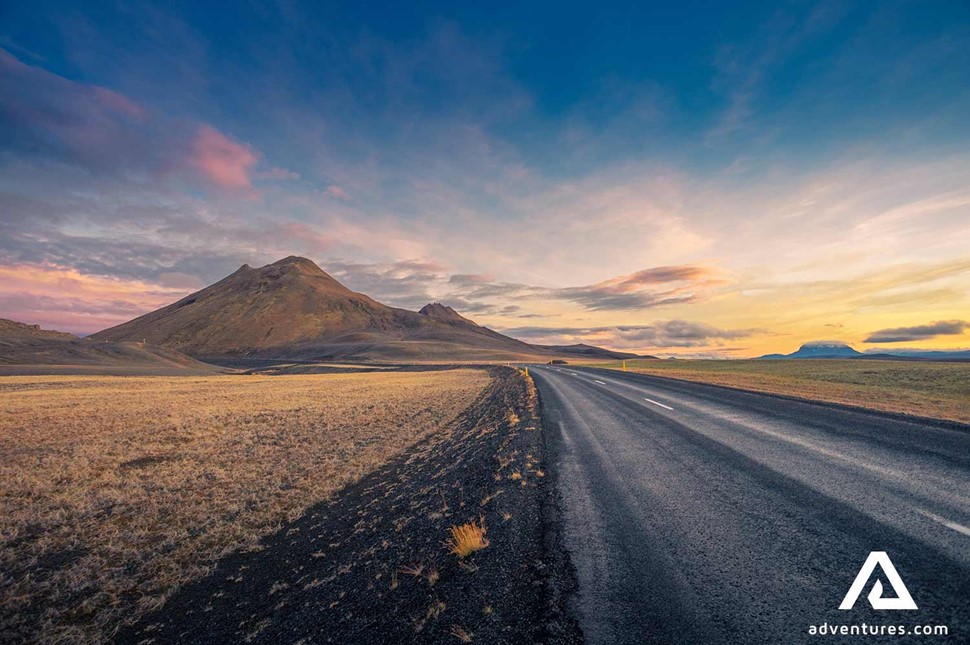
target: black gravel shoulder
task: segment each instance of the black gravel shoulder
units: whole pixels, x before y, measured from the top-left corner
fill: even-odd
[[[429,439],[263,540],[261,551],[226,556],[209,576],[181,589],[161,608],[117,636],[120,643],[537,643],[581,643],[577,624],[561,612],[562,598],[572,583],[567,560],[556,539],[556,507],[546,467],[546,453],[535,388],[516,369],[492,368],[493,380],[473,406],[464,413],[447,436]],[[489,545],[462,561],[445,547],[451,525],[484,520]]]

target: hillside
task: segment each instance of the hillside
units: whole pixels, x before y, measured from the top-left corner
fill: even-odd
[[[0,374],[43,374],[47,373],[124,374],[213,373],[222,370],[189,357],[171,349],[134,342],[111,342],[82,339],[68,333],[41,329],[36,325],[30,325],[0,318]]]
[[[12,340],[17,338],[26,339],[46,339],[74,340],[78,339],[75,335],[65,332],[41,329],[39,325],[33,325],[0,318],[0,339],[4,338],[8,338]]]
[[[468,320],[449,307],[433,302],[417,312],[386,306],[365,295],[351,291],[309,260],[292,256],[257,269],[245,265],[222,280],[161,309],[91,336],[100,341],[143,341],[200,357],[230,357],[341,360],[520,360],[547,359],[553,352],[506,336]]]
[[[644,359],[657,358],[653,356],[642,356],[634,353],[611,350],[582,343],[570,345],[536,345],[546,351],[560,355],[604,359],[618,359],[616,360],[643,358]]]

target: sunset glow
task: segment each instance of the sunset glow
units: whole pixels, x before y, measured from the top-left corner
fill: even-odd
[[[5,8],[0,44],[0,316],[84,335],[130,319],[220,279],[245,263],[258,267],[288,255],[306,255],[341,282],[386,304],[412,309],[440,300],[477,322],[532,343],[586,343],[658,355],[741,357],[792,351],[807,340],[840,340],[862,351],[892,348],[970,348],[970,22],[966,3],[940,3],[931,12],[913,3],[774,4],[736,16],[729,5],[594,16],[557,6],[553,15],[507,15],[445,4],[416,18],[396,9],[290,7],[287,11],[248,9],[217,17],[191,4],[154,7],[150,22],[121,7],[81,7],[43,14],[24,5]],[[556,40],[555,33],[578,33],[584,38]]]

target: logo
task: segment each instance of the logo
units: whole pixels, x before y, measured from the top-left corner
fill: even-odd
[[[845,610],[852,609],[856,601],[878,565],[882,570],[895,592],[896,598],[882,598],[883,587],[882,582],[877,578],[870,592],[867,597],[872,607],[878,610],[914,610],[918,609],[909,592],[886,552],[882,551],[873,551],[869,555],[840,605],[838,609]]]

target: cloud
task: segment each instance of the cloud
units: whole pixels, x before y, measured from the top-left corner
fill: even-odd
[[[298,178],[297,174],[281,168],[272,168],[260,174],[254,172],[261,156],[252,146],[236,140],[209,124],[173,119],[152,111],[130,98],[109,88],[74,81],[20,61],[0,48],[0,140],[7,152],[16,154],[19,158],[54,161],[80,167],[100,176],[146,174],[159,182],[177,169],[181,180],[193,182],[200,178],[209,184],[225,189],[251,189],[254,175],[276,180]]]
[[[366,294],[386,304],[415,310],[430,302],[440,300],[436,296],[440,291],[439,286],[446,282],[445,267],[433,261],[417,259],[408,259],[386,263],[369,263],[351,262],[338,260],[326,262],[322,267],[351,289]]]
[[[301,179],[301,175],[294,171],[289,170],[285,168],[273,167],[267,170],[257,172],[254,176],[256,179],[271,180],[296,180]]]
[[[594,284],[574,287],[552,288],[518,283],[498,282],[483,274],[457,274],[450,276],[449,283],[466,296],[476,298],[541,299],[570,301],[592,311],[636,311],[671,304],[692,302],[700,298],[703,292],[709,288],[728,283],[716,269],[699,266],[663,266],[645,269],[631,274],[619,276]]]
[[[336,185],[334,185],[329,187],[324,191],[326,195],[342,200],[349,200],[349,195],[346,190]]]
[[[716,73],[711,89],[725,95],[726,104],[716,123],[705,135],[705,143],[714,144],[750,126],[758,112],[759,104],[776,78],[778,69],[784,66],[814,39],[823,37],[839,23],[844,14],[831,3],[822,3],[802,8],[783,6],[756,28],[754,37],[742,42],[722,44],[713,60]]]
[[[139,280],[126,280],[105,276],[84,274],[70,267],[50,264],[20,264],[16,265],[0,265],[0,317],[76,333],[87,334],[121,323],[148,311],[168,304],[179,299],[193,290],[184,277],[169,275],[167,282],[173,286],[164,286]]]
[[[208,125],[200,125],[191,143],[191,151],[187,160],[188,164],[199,171],[213,183],[224,188],[235,189],[252,189],[250,174],[257,163],[259,158],[250,146],[236,141]]]
[[[528,304],[546,301],[569,301],[593,311],[636,311],[674,303],[693,302],[705,289],[725,282],[718,271],[707,267],[691,266],[665,266],[649,268],[591,285],[560,288],[497,281],[487,274],[450,274],[446,265],[425,260],[404,260],[391,263],[361,263],[337,261],[326,262],[324,268],[353,289],[367,294],[383,302],[415,309],[430,301],[440,301],[466,313],[500,316],[523,317],[523,310]],[[525,315],[543,316],[526,311]]]
[[[126,116],[135,120],[140,120],[146,117],[147,111],[140,105],[121,94],[112,90],[103,87],[91,86],[91,92],[96,101],[107,109]]]
[[[721,329],[705,323],[680,320],[655,321],[652,325],[628,325],[581,327],[559,327],[527,326],[504,329],[502,332],[518,338],[537,339],[547,344],[565,344],[579,342],[587,342],[593,344],[606,344],[614,347],[637,348],[696,347],[716,345],[723,341],[743,338],[764,332],[759,329]]]
[[[140,156],[147,157],[152,165],[159,165],[164,154],[164,145],[149,147],[146,140],[147,110],[129,98],[109,89],[68,80],[38,67],[24,64],[6,51],[0,48],[0,142],[8,155],[14,152],[22,156],[46,158],[80,164],[92,169],[123,168],[135,162]]]
[[[955,320],[937,321],[924,325],[885,329],[873,332],[863,341],[869,343],[885,343],[908,342],[929,339],[945,335],[961,335],[966,329],[970,329],[970,321]]]
[[[304,253],[311,255],[317,255],[330,249],[335,245],[335,239],[331,236],[321,232],[314,227],[297,221],[287,221],[279,224],[279,232],[292,243],[298,241]]]
[[[716,278],[713,270],[705,267],[691,266],[663,266],[643,270],[588,286],[553,290],[550,295],[577,303],[590,310],[640,310],[670,304],[691,302],[697,299],[700,289],[725,283],[723,279]]]
[[[750,34],[724,34],[733,44],[717,52],[718,78],[700,84],[710,110],[695,113],[666,85],[632,87],[621,75],[590,94],[588,104],[547,111],[547,97],[515,72],[518,41],[441,23],[398,40],[370,31],[331,38],[289,38],[297,30],[326,28],[298,18],[268,31],[274,56],[212,56],[204,28],[162,11],[148,25],[126,12],[125,29],[91,15],[88,23],[52,25],[68,48],[47,60],[3,55],[0,67],[0,198],[0,263],[53,261],[85,272],[160,283],[162,273],[182,273],[211,283],[242,263],[268,262],[292,253],[348,260],[347,284],[383,301],[412,308],[437,299],[484,317],[554,316],[544,322],[596,326],[651,320],[635,313],[664,306],[662,317],[722,321],[729,327],[765,326],[814,335],[824,322],[846,320],[845,336],[855,340],[918,307],[929,321],[964,317],[969,273],[942,275],[931,284],[905,281],[901,269],[930,261],[947,264],[966,257],[969,157],[960,146],[941,148],[924,131],[951,134],[967,96],[917,97],[921,115],[892,122],[878,109],[818,112],[830,87],[803,88],[782,119],[773,119],[767,99],[777,74],[789,70],[794,86],[802,76],[801,43],[812,44],[811,15],[781,8],[779,22]],[[215,176],[198,169],[198,132],[208,126],[230,144]],[[702,273],[663,273],[656,268],[722,266],[732,285],[723,289]],[[924,63],[905,67],[927,87],[945,87]],[[37,62],[106,84],[112,89],[62,77],[44,70]],[[892,75],[882,96],[901,97],[911,86]],[[448,269],[404,266],[402,258],[433,258]],[[767,142],[787,125],[797,147]],[[881,137],[877,127],[853,128],[862,119],[901,136]],[[953,55],[939,74],[962,73]],[[252,194],[254,184],[261,200],[233,200],[237,193]],[[864,65],[849,65],[849,89]],[[847,48],[866,52],[865,38]],[[899,68],[891,55],[881,67]],[[702,150],[712,140],[724,150]]]

